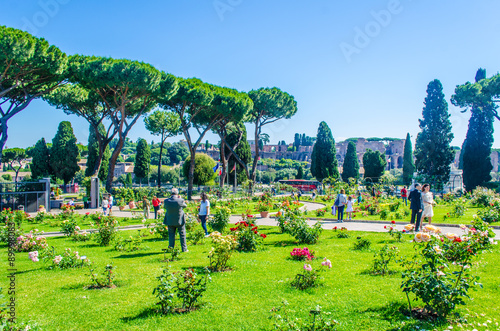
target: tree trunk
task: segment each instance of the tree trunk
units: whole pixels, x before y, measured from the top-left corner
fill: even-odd
[[[106,183],[106,189],[109,193],[110,192],[114,175],[114,172],[117,160],[121,150],[122,149],[124,144],[125,138],[124,136],[120,135],[119,138],[118,143],[113,152],[110,159],[109,164],[109,168]]]
[[[8,137],[7,130],[8,129],[7,122],[8,121],[3,118],[0,121],[0,162],[2,162],[3,148],[4,147]]]
[[[223,188],[225,180],[226,168],[225,149],[225,145],[224,141],[221,141],[220,154],[220,158],[222,165],[222,170],[221,174],[220,187]]]
[[[192,192],[194,180],[195,157],[195,151],[193,150],[191,150],[191,156],[189,169],[188,176],[188,189],[187,196],[188,200],[191,200],[192,198]]]
[[[161,175],[162,157],[162,153],[164,141],[163,134],[162,137],[160,148],[159,159],[158,172],[158,176],[157,181],[158,185],[157,185],[160,190],[161,186]]]
[[[255,182],[256,176],[256,170],[257,164],[259,157],[259,147],[258,143],[260,134],[260,128],[259,126],[260,118],[259,116],[256,120],[255,125],[255,144],[254,142],[255,148],[255,156],[253,162],[251,177],[251,179],[248,192],[251,194],[253,190],[253,183]]]

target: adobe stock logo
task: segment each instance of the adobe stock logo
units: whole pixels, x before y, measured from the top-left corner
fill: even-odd
[[[378,11],[371,11],[370,14],[374,20],[367,22],[363,28],[356,26],[354,28],[355,35],[352,44],[344,42],[340,43],[340,48],[347,62],[350,63],[354,54],[358,54],[371,43],[372,39],[377,37],[381,33],[382,29],[387,27],[391,23],[393,16],[400,14],[404,10],[399,0],[390,0],[388,3],[386,8]]]
[[[24,16],[22,19],[23,24],[21,27],[21,29],[35,35],[38,33],[39,29],[45,26],[49,23],[50,19],[55,17],[59,13],[60,5],[64,5],[70,2],[72,0],[39,0],[38,4],[41,9],[32,15],[31,19]]]
[[[244,0],[223,0],[225,1],[220,0],[216,0],[214,1],[213,2],[213,6],[221,22],[224,20],[224,16],[226,12],[230,11],[231,13],[234,9],[234,8],[242,4]]]

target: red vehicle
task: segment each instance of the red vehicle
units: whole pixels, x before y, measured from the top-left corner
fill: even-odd
[[[302,192],[306,192],[316,190],[321,187],[321,183],[317,181],[306,180],[300,179],[294,179],[292,180],[280,180],[279,183],[289,185],[302,191]]]

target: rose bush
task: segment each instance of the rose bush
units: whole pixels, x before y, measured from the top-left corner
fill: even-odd
[[[462,225],[463,235],[457,235],[453,233],[440,234],[440,229],[433,226],[426,226],[426,232],[420,232],[415,235],[415,254],[412,258],[403,260],[402,265],[404,269],[401,287],[407,298],[410,311],[412,310],[409,294],[414,293],[415,300],[419,299],[425,304],[424,308],[439,317],[444,318],[458,306],[465,304],[464,298],[468,297],[467,293],[470,288],[478,284],[478,277],[472,274],[473,259],[492,244],[494,233],[483,220],[475,217],[470,228]]]

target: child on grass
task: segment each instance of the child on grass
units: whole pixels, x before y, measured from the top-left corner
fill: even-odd
[[[353,203],[354,203],[351,196],[348,196],[347,206],[346,211],[346,215],[350,221],[351,219],[352,221],[352,215],[354,210],[353,209]]]

